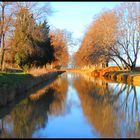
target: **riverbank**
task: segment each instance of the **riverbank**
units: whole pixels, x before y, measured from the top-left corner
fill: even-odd
[[[7,104],[13,100],[19,94],[25,94],[25,93],[33,88],[34,88],[45,82],[49,84],[52,81],[59,75],[65,72],[66,71],[60,71],[54,70],[56,71],[48,71],[45,73],[39,74],[35,76],[32,74],[26,74],[22,72],[12,73],[0,73],[0,106],[3,106]]]
[[[82,74],[89,75],[89,77],[94,70],[95,69],[80,69],[70,68],[68,69],[64,69],[67,73],[76,74]]]
[[[130,84],[137,86],[140,86],[140,72],[130,72],[132,71],[124,72],[119,71],[117,72],[108,72],[103,75],[103,77],[111,80],[114,81],[121,83],[125,83]]]
[[[120,68],[116,67],[109,67],[105,68],[93,71],[91,74],[91,76],[97,77],[101,77],[101,78],[106,80],[110,82],[116,82],[123,83],[132,84],[136,86],[140,86],[140,73],[139,68],[135,68],[137,69],[133,71],[126,71],[128,70],[123,71],[118,69]]]

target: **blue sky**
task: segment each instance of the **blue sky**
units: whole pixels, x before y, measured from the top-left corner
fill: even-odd
[[[49,20],[49,24],[51,24],[51,25],[61,29],[66,29],[73,32],[73,36],[76,38],[81,38],[86,30],[86,29],[91,22],[94,16],[95,15],[99,13],[103,8],[107,8],[111,9],[112,8],[121,2],[51,2],[51,4],[52,8],[56,11],[53,15],[48,18]]]
[[[100,13],[101,10],[105,8],[110,9],[111,9],[120,3],[121,2],[50,2],[52,9],[57,12],[55,12],[51,15],[53,16],[48,17],[49,25],[52,25],[50,26],[55,27],[61,29],[66,29],[71,32],[73,33],[73,37],[77,39],[81,39],[86,31],[88,27],[92,21],[94,16],[99,13]],[[69,48],[69,52],[75,52],[79,47],[79,45],[78,45],[73,48]]]

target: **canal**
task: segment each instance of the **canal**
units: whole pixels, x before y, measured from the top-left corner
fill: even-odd
[[[68,74],[64,73],[54,80],[50,85],[44,86],[38,90],[28,96],[24,96],[17,101],[15,101],[9,105],[0,109],[0,137],[3,138],[89,138],[112,137],[140,137],[140,88],[132,85],[113,83],[107,83],[98,79],[78,74]]]

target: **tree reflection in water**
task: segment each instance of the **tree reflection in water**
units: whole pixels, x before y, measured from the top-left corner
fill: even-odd
[[[96,130],[100,133],[101,137],[140,137],[139,124],[139,113],[138,106],[139,108],[138,97],[136,91],[136,87],[132,85],[120,84],[109,84],[102,81],[97,80],[93,78],[89,78],[80,76],[74,78],[74,85],[77,92],[81,101],[81,105],[83,109],[83,111],[88,120]]]
[[[94,128],[97,130],[101,137],[140,137],[139,108],[139,103],[140,97],[138,93],[140,87],[136,87],[132,85],[122,84],[113,84],[102,81],[89,77],[85,77],[78,75],[74,75],[71,80],[69,77],[70,84],[71,87],[76,89],[81,102],[81,106],[83,110],[84,115],[92,126]],[[49,115],[56,116],[62,115],[65,113],[66,105],[66,97],[67,91],[72,92],[68,90],[68,84],[67,77],[61,77],[48,86],[43,87],[39,90],[34,92],[34,93],[27,97],[23,96],[22,100],[18,101],[12,105],[12,109],[8,108],[4,109],[0,112],[0,137],[10,137],[23,138],[32,137],[33,133],[41,128],[46,127],[47,121]]]
[[[58,79],[48,86],[42,89],[31,95],[27,98],[23,99],[20,103],[16,105],[14,109],[7,115],[2,118],[0,123],[1,130],[0,137],[10,137],[23,138],[32,137],[33,132],[38,129],[41,128],[45,127],[45,123],[47,122],[47,118],[49,114],[57,116],[63,113],[63,109],[64,107],[68,84],[67,78],[58,78]]]

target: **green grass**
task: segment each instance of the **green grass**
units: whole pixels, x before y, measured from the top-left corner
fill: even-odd
[[[15,85],[29,80],[29,78],[30,80],[32,76],[28,74],[26,74],[22,72],[8,73],[10,72],[5,73],[7,72],[0,72],[0,87],[7,86],[5,87],[9,86],[7,87],[11,86],[15,86]]]

